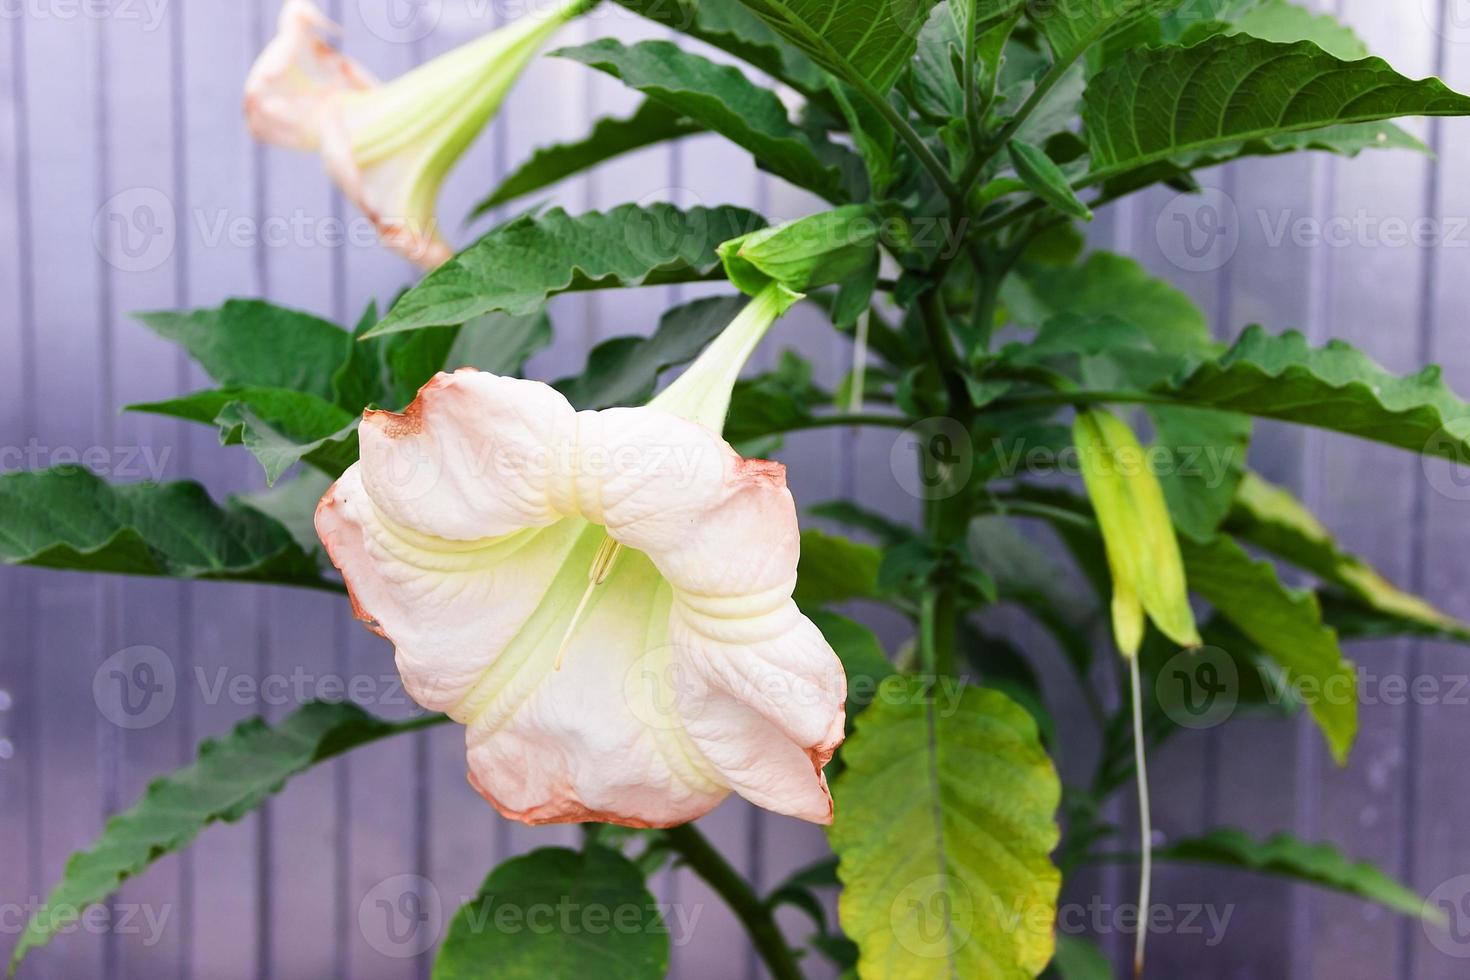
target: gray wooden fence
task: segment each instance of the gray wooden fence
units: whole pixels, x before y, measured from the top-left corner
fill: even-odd
[[[221,494],[259,486],[257,464],[202,429],[115,410],[205,385],[199,371],[128,317],[129,310],[207,305],[255,294],[346,322],[413,279],[406,265],[350,234],[355,222],[312,159],[253,145],[239,120],[240,82],[273,25],[277,0],[6,0],[0,7],[0,459],[5,471],[82,459],[120,479],[196,477]],[[67,854],[95,837],[106,815],[136,799],[151,777],[189,761],[197,741],[254,714],[277,717],[333,679],[355,680],[375,711],[405,714],[387,647],[349,620],[340,600],[279,590],[3,570],[4,647],[0,662],[0,949],[9,952],[26,909],[58,879]],[[64,936],[29,961],[26,976],[63,978],[416,977],[429,966],[376,904],[412,890],[437,894],[447,915],[508,854],[577,839],[575,829],[529,829],[501,822],[466,786],[459,733],[446,728],[364,750],[302,777],[257,816],[206,832],[187,854],[166,859],[120,892],[113,926]],[[1315,156],[1252,162],[1207,175],[1204,200],[1154,193],[1099,216],[1094,240],[1133,255],[1190,291],[1225,338],[1251,322],[1346,338],[1397,370],[1437,360],[1460,391],[1470,391],[1470,350],[1454,340],[1470,302],[1470,184],[1454,179],[1470,162],[1470,122],[1417,127],[1439,157],[1388,152],[1349,163]],[[1331,840],[1457,906],[1470,925],[1470,776],[1461,765],[1470,712],[1458,682],[1470,669],[1464,649],[1391,642],[1354,651],[1367,676],[1362,736],[1350,767],[1338,771],[1308,725],[1248,721],[1182,738],[1155,760],[1156,822],[1166,838],[1225,824]],[[1365,905],[1274,881],[1208,870],[1161,869],[1154,899],[1172,909],[1179,927],[1154,940],[1157,977],[1444,978],[1464,976],[1470,945]],[[1470,615],[1460,549],[1470,546],[1469,491],[1445,468],[1342,438],[1264,429],[1255,464],[1302,492],[1351,547],[1460,615]],[[453,176],[441,210],[460,244],[473,233],[453,224],[473,200],[536,145],[582,133],[589,117],[633,107],[619,86],[569,62],[544,59],[531,68],[502,116]],[[812,204],[710,138],[632,156],[556,194],[574,210],[648,199],[753,205],[777,219],[797,216]],[[489,0],[332,0],[346,49],[385,78],[477,34],[498,18]],[[1470,90],[1470,6],[1462,0],[1346,0],[1334,8],[1400,70]],[[890,437],[868,432],[801,436],[786,451],[800,504],[847,494],[904,520],[918,515],[889,468]],[[657,893],[676,908],[674,972],[689,979],[759,976],[731,915],[693,878],[663,874]],[[820,830],[731,802],[701,823],[733,860],[766,886],[825,851]],[[649,329],[676,289],[558,300],[556,344],[531,366],[543,378],[575,368],[596,340]],[[174,675],[172,707],[145,727],[121,727],[99,710],[93,682],[117,652],[140,646]],[[1090,875],[1068,894],[1068,929],[1093,928],[1120,963],[1131,940],[1119,917],[1132,875],[1116,869]],[[761,359],[788,345],[811,357],[829,384],[845,373],[851,352],[814,318],[784,322]],[[608,5],[565,36],[657,33]],[[1399,703],[1395,678],[1435,685],[1437,694]],[[1057,662],[1042,639],[1024,633],[1041,663]],[[1051,670],[1060,704],[1075,696]],[[1063,732],[1085,735],[1064,711]]]

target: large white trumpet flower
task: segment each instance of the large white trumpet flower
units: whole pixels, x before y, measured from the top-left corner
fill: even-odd
[[[357,612],[396,645],[397,666],[411,695],[425,708],[446,713],[466,727],[470,782],[505,816],[531,823],[597,820],[651,828],[695,820],[733,791],[762,807],[819,823],[831,821],[832,806],[822,769],[843,737],[845,677],[832,648],[791,600],[800,544],[795,509],[782,464],[742,458],[719,436],[736,374],[763,333],[790,301],[778,285],[761,294],[681,378],[648,407],[578,412],[549,385],[467,370],[435,377],[404,414],[368,412],[361,427],[361,458],[324,497],[317,512],[317,531],[350,587]]]

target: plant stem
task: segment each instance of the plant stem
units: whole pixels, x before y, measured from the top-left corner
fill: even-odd
[[[1135,978],[1142,978],[1150,914],[1152,857],[1152,839],[1150,797],[1146,766],[1139,656],[1129,657],[1132,712],[1138,797],[1141,852],[1141,862],[1138,906],[1139,910],[1139,923],[1135,945],[1134,968]]]
[[[908,145],[922,165],[928,170],[946,197],[952,201],[963,196],[959,187],[950,175],[947,168],[905,117],[892,106],[886,98],[868,83],[857,86],[859,92],[884,118],[894,129],[895,133]]]
[[[746,928],[767,968],[775,980],[803,980],[795,957],[776,924],[770,909],[756,894],[745,880],[691,823],[664,830],[668,845],[684,862],[722,897]]]

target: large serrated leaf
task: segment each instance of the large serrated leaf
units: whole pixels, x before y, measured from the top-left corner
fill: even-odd
[[[1359,897],[1411,917],[1440,921],[1438,913],[1429,907],[1419,895],[1395,881],[1368,862],[1352,862],[1332,845],[1323,843],[1308,843],[1284,833],[1261,842],[1234,828],[1220,828],[1200,837],[1178,840],[1154,853],[1159,860],[1207,863],[1284,876]]]
[[[681,32],[734,55],[771,76],[790,85],[808,97],[826,97],[826,76],[808,57],[784,40],[767,24],[743,5],[733,0],[615,0],[622,6],[669,28]]]
[[[271,486],[293,464],[304,460],[332,477],[338,476],[357,459],[356,416],[339,407],[308,393],[276,388],[247,387],[206,390],[159,402],[129,405],[127,410],[166,415],[218,426],[223,445],[244,444],[261,463]]]
[[[1060,838],[1055,816],[1062,792],[1055,770],[1042,748],[1033,718],[1000,692],[975,687],[949,688],[930,679],[892,676],[883,682],[872,706],[862,714],[843,751],[847,769],[834,781],[835,819],[828,836],[840,860],[838,872],[845,887],[838,906],[844,931],[860,945],[858,975],[866,980],[914,980],[958,977],[1035,978],[1053,957],[1053,923],[1061,876],[1048,858]]]
[[[590,843],[580,852],[562,848],[542,848],[504,862],[489,874],[476,897],[457,910],[433,965],[432,980],[475,980],[492,975],[499,980],[542,980],[596,976],[616,980],[656,980],[665,976],[669,964],[670,932],[638,866],[615,850]]]
[[[27,952],[48,942],[61,929],[71,927],[84,909],[105,899],[126,881],[166,855],[186,848],[204,828],[217,821],[237,821],[280,790],[288,779],[314,765],[369,742],[425,726],[435,718],[395,724],[373,717],[352,704],[310,702],[273,727],[257,717],[241,724],[223,738],[201,742],[197,763],[152,782],[143,797],[131,808],[110,818],[92,847],[69,858],[63,877],[21,936],[9,964],[12,974]]]
[[[1455,461],[1470,459],[1470,407],[1443,384],[1438,367],[1429,367],[1414,376],[1395,376],[1346,343],[1335,341],[1322,348],[1312,348],[1303,335],[1294,331],[1275,336],[1254,325],[1221,358],[1205,361],[1175,381],[1154,387],[1156,392],[1193,404],[1324,428]]]
[[[740,0],[803,52],[850,84],[869,86],[883,93],[893,84],[914,53],[918,35],[937,0],[848,0],[838,3],[827,0]]]
[[[603,38],[585,45],[557,50],[552,55],[572,59],[607,73],[751,152],[764,168],[794,184],[834,201],[845,199],[840,170],[828,161],[840,150],[833,145],[819,146],[791,121],[782,102],[771,90],[755,85],[737,68],[719,64],[665,41],[643,41],[630,46],[612,38]]]
[[[1443,612],[1425,600],[1397,588],[1363,559],[1341,549],[1330,533],[1305,506],[1285,489],[1269,483],[1254,473],[1247,473],[1238,488],[1227,528],[1234,535],[1310,572],[1324,583],[1335,586],[1377,613],[1403,620],[1434,633],[1470,641],[1470,625]]]
[[[1197,157],[1229,146],[1338,125],[1371,123],[1402,116],[1470,114],[1470,98],[1454,93],[1436,79],[1409,80],[1378,58],[1344,62],[1311,43],[1279,44],[1243,35],[1212,37],[1191,48],[1171,46],[1131,50],[1091,79],[1085,96],[1084,123],[1091,154],[1091,172],[1082,183],[1097,184],[1126,173],[1175,160]]]
[[[230,300],[217,308],[177,311],[143,312],[136,317],[157,334],[184,347],[212,378],[222,386],[281,388],[308,393],[331,402],[339,402],[334,376],[349,358],[351,334],[334,324],[311,315],[256,300]],[[362,405],[342,405],[352,411]]]
[[[1161,36],[1171,42],[1193,44],[1213,35],[1242,33],[1265,40],[1281,43],[1311,41],[1336,57],[1351,60],[1369,57],[1370,49],[1354,30],[1329,13],[1318,12],[1287,0],[1210,0],[1203,4],[1187,0],[1180,8],[1166,15],[1161,26]]]
[[[705,128],[658,101],[647,100],[629,117],[600,119],[584,139],[540,147],[522,164],[506,177],[494,191],[475,206],[470,217],[477,217],[507,202],[552,185],[606,161],[645,147],[701,132]]]
[[[615,286],[655,285],[702,280],[721,268],[716,249],[720,243],[765,226],[762,218],[738,207],[694,208],[684,211],[670,204],[629,205],[573,217],[559,207],[543,214],[528,214],[490,231],[402,296],[384,321],[363,336],[369,337],[429,327],[453,326],[494,311],[523,315],[538,312],[548,297],[571,290]]]
[[[221,507],[212,502],[203,488],[193,483],[113,485],[80,467],[58,467],[50,470],[15,473],[0,477],[0,562],[52,568],[138,575],[267,582],[324,588],[316,563],[279,524],[254,509],[232,503]]]
[[[1359,726],[1357,679],[1353,664],[1343,657],[1338,638],[1324,623],[1315,595],[1290,589],[1281,582],[1273,565],[1253,560],[1231,537],[1221,535],[1203,542],[1182,534],[1180,540],[1189,586],[1282,668],[1287,692],[1297,694],[1306,704],[1339,764],[1345,763]]]

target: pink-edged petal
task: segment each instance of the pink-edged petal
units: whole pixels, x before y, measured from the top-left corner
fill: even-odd
[[[788,599],[767,611],[739,610],[735,600],[692,599],[676,593],[670,619],[670,644],[681,653],[686,692],[679,702],[690,737],[738,793],[760,806],[821,823],[830,820],[831,804],[822,770],[844,738],[846,679],[841,663],[821,633]]]
[[[579,500],[588,519],[605,524],[611,536],[647,554],[679,590],[709,596],[740,596],[771,592],[791,595],[799,554],[799,535],[794,502],[786,486],[784,465],[768,461],[743,459],[719,436],[702,426],[655,409],[611,409],[579,416],[580,474]]]
[[[728,795],[729,787],[684,731],[669,673],[673,655],[664,640],[672,593],[649,561],[638,553],[624,552],[607,581],[598,588],[557,668],[556,661],[577,591],[554,589],[561,600],[544,605],[483,680],[479,692],[466,701],[468,757],[472,784],[505,815],[530,824],[594,820],[644,827],[674,826],[701,817]]]
[[[431,200],[420,205],[411,199],[422,160],[410,153],[399,154],[366,168],[361,166],[352,151],[349,121],[341,108],[335,107],[323,119],[321,150],[324,167],[345,197],[373,223],[382,243],[403,257],[425,269],[436,269],[452,256],[453,250],[440,233]]]
[[[535,610],[587,526],[578,520],[478,541],[453,542],[434,539],[391,521],[376,507],[363,486],[361,463],[351,466],[318,504],[315,527],[334,564],[343,572],[357,615],[395,644],[397,665],[409,694],[426,709],[453,713]]]
[[[311,151],[318,149],[337,94],[344,91],[366,90],[375,84],[371,75],[321,37],[338,29],[310,0],[285,0],[279,16],[276,36],[268,43],[251,68],[245,84],[244,112],[249,130],[258,140],[290,148]]]
[[[363,485],[373,502],[390,521],[423,534],[454,541],[479,540],[552,523],[571,513],[558,497],[564,495],[566,459],[574,452],[575,414],[566,399],[548,385],[467,370],[432,378],[404,413],[366,412],[359,433]]]

